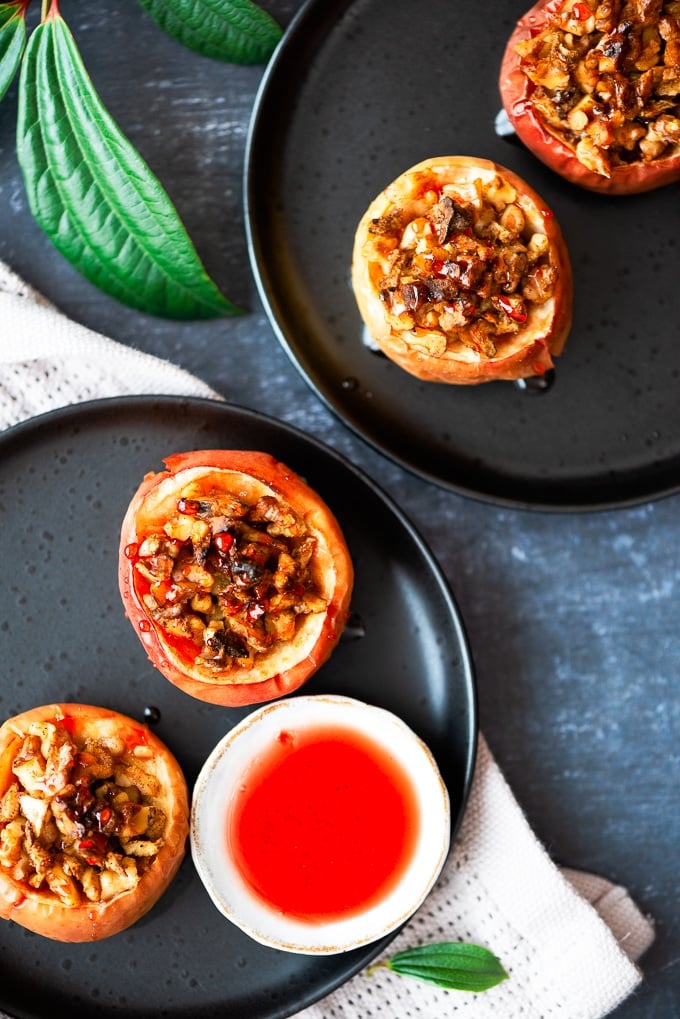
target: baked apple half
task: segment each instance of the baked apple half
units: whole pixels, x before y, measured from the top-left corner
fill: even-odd
[[[168,456],[165,471],[147,474],[131,501],[121,531],[119,582],[125,611],[153,663],[168,680],[193,697],[219,705],[247,705],[277,698],[301,687],[328,658],[339,641],[348,616],[354,576],[352,560],[340,526],[330,508],[297,473],[267,453],[247,451],[201,450]]]
[[[189,825],[189,802],[186,782],[181,768],[167,747],[145,725],[112,710],[76,702],[38,706],[6,720],[0,728],[0,915],[40,935],[62,942],[89,942],[109,937],[132,925],[155,904],[173,879],[185,855]]]
[[[541,197],[514,172],[491,161],[473,157],[454,156],[427,159],[401,174],[374,199],[361,219],[355,235],[352,262],[352,286],[369,337],[393,361],[414,376],[427,381],[464,384],[524,378],[546,373],[564,347],[572,322],[572,272],[566,244],[556,218]]]
[[[542,161],[572,183],[594,191],[622,195],[647,191],[680,179],[680,8],[676,0],[540,0],[517,24],[507,44],[501,66],[499,85],[503,106],[520,140]]]

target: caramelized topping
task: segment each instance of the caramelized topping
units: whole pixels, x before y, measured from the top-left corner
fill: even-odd
[[[64,905],[76,907],[85,902],[101,902],[134,888],[162,846],[168,818],[156,799],[161,790],[151,760],[153,751],[142,743],[130,748],[121,737],[109,736],[77,743],[62,724],[37,721],[29,726],[11,768],[15,779],[0,799],[0,866],[8,870],[14,880],[26,883],[31,888],[51,891]]]
[[[390,211],[370,224],[369,233],[387,271],[378,283],[389,326],[401,333],[405,342],[434,356],[440,356],[458,342],[487,358],[495,357],[499,342],[516,334],[527,320],[531,304],[543,304],[553,295],[558,269],[551,264],[547,235],[529,229],[515,189],[499,176],[485,183],[477,179],[464,193],[453,184],[440,185],[433,180],[431,188],[423,192],[423,201],[415,202],[413,216],[404,208]]]
[[[235,658],[240,667],[252,668],[258,654],[266,653],[279,641],[290,641],[295,635],[299,616],[326,610],[326,600],[318,593],[310,570],[317,542],[300,517],[272,495],[262,496],[252,506],[224,492],[207,495],[188,493],[176,501],[176,514],[164,524],[163,532],[149,535],[132,551],[145,609],[170,638],[180,642],[184,652],[204,667],[216,670],[227,669]]]
[[[538,34],[516,45],[521,67],[534,86],[529,100],[534,111],[549,131],[573,149],[578,160],[591,171],[609,178],[613,167],[634,162],[651,162],[667,155],[669,150],[680,143],[680,0],[565,0]]]

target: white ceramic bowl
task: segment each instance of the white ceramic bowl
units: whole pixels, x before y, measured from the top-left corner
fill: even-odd
[[[450,846],[450,817],[448,792],[429,749],[399,717],[383,709],[338,695],[296,696],[263,706],[247,716],[217,744],[202,768],[194,787],[191,822],[191,848],[196,869],[215,906],[231,921],[258,942],[289,952],[324,955],[344,952],[378,940],[403,924],[423,902],[439,875]],[[380,755],[409,778],[409,799],[416,819],[408,844],[408,853],[399,866],[399,872],[379,898],[357,908],[351,915],[332,915],[322,919],[296,916],[294,909],[272,905],[254,891],[235,858],[232,838],[228,837],[230,815],[258,764],[283,741],[296,738],[328,726],[355,733],[361,746],[379,745]],[[344,840],[336,840],[341,849]]]

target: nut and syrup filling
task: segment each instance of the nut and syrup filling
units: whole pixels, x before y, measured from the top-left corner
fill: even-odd
[[[375,248],[389,269],[378,284],[388,323],[410,345],[438,358],[461,343],[482,358],[493,358],[504,339],[512,338],[527,324],[531,304],[544,304],[553,294],[559,270],[551,263],[548,236],[530,229],[513,185],[496,175],[491,181],[474,180],[464,196],[456,185],[428,181],[422,195],[427,211],[413,216],[406,208],[396,207],[368,224]],[[417,197],[413,208],[423,207]]]
[[[162,846],[167,825],[166,813],[155,800],[160,791],[158,778],[148,763],[154,752],[142,741],[130,747],[123,738],[113,736],[76,742],[63,724],[37,721],[28,728],[12,766],[14,780],[0,799],[0,864],[15,880],[37,890],[50,890],[65,906],[76,907],[88,902],[104,902],[135,888]]]
[[[672,147],[680,144],[680,1],[674,0],[565,0],[538,34],[516,45],[521,69],[534,85],[529,101],[546,128],[573,149],[578,160],[590,170],[609,178],[612,168],[634,162],[651,162],[664,157]]]
[[[145,609],[169,640],[196,664],[216,672],[230,668],[235,660],[240,668],[253,668],[258,656],[269,652],[277,642],[294,639],[301,616],[325,611],[328,601],[318,592],[312,573],[312,561],[318,543],[301,518],[274,496],[261,496],[252,506],[226,493],[183,497],[176,500],[176,514],[164,524],[163,532],[149,535],[125,551],[133,560]]]

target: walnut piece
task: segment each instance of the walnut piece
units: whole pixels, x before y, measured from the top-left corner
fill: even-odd
[[[551,265],[548,237],[530,230],[514,186],[498,174],[487,180],[476,179],[464,190],[448,183],[426,194],[415,215],[411,216],[402,208],[380,218],[378,228],[370,231],[378,237],[380,249],[389,262],[389,271],[379,284],[386,319],[410,347],[439,358],[459,342],[485,359],[496,356],[498,339],[518,333],[528,319],[531,304],[545,303],[553,293],[558,271]]]
[[[680,140],[680,0],[564,0],[538,34],[517,44],[521,69],[533,85],[529,100],[538,119],[575,152],[576,158],[588,169],[607,178],[614,167],[635,162],[650,162],[663,158]]]
[[[253,668],[259,654],[268,652],[279,641],[291,640],[295,634],[299,617],[325,611],[328,602],[318,592],[310,569],[317,542],[302,519],[276,497],[263,494],[252,506],[233,497],[195,492],[189,487],[176,502],[176,513],[164,523],[164,532],[147,536],[139,546],[133,566],[148,588],[141,593],[146,612],[167,634],[186,641],[185,652],[204,667],[220,670],[236,659],[241,667]]]
[[[76,907],[84,901],[101,902],[135,887],[163,844],[167,820],[163,809],[153,801],[160,788],[150,760],[127,748],[123,739],[75,741],[63,724],[37,721],[27,728],[12,766],[14,779],[0,798],[0,866],[8,870],[14,879],[36,889],[49,889],[65,906]]]

